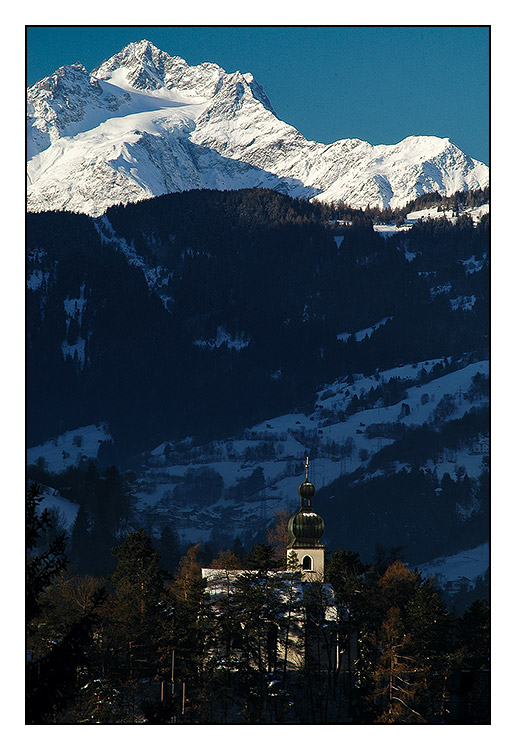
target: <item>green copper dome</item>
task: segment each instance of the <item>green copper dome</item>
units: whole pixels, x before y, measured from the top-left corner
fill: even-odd
[[[289,519],[288,528],[291,538],[290,548],[311,548],[324,546],[320,540],[324,532],[324,523],[322,518],[309,507],[305,506],[300,508],[296,514]]]
[[[324,532],[324,524],[323,519],[312,509],[312,498],[315,493],[315,486],[305,478],[305,481],[299,485],[298,492],[300,496],[300,508],[290,519],[288,523],[288,529],[291,539],[289,548],[311,548],[324,546],[320,540]]]
[[[315,493],[315,486],[306,479],[303,483],[299,485],[298,489],[298,493],[301,498],[305,498],[311,500]]]

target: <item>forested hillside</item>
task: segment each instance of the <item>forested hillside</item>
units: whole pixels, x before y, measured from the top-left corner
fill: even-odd
[[[126,207],[112,208],[98,221],[80,215],[47,213],[28,216],[28,442],[31,446],[68,429],[102,420],[107,421],[123,460],[159,442],[189,435],[220,436],[282,411],[308,407],[316,386],[352,372],[370,373],[399,363],[468,354],[485,359],[488,343],[488,224],[484,219],[475,227],[470,220],[422,222],[401,237],[383,238],[373,231],[371,222],[361,217],[340,229],[340,247],[334,241],[331,225],[320,221],[319,208],[264,189],[230,192],[200,191],[165,196]],[[341,333],[361,330],[384,318],[389,319],[373,339],[337,338]],[[464,265],[473,256],[483,263],[473,274]]]
[[[489,214],[472,216],[466,206],[487,196],[456,196],[452,214],[417,221],[400,232],[375,232],[379,221],[402,225],[405,215],[316,204],[261,190],[191,191],[113,208],[97,219],[65,212],[27,215],[27,428],[30,488],[28,506],[28,722],[33,723],[488,723],[489,618],[487,564],[470,579],[429,580],[417,572],[418,565],[484,546],[489,537]],[[286,526],[305,456],[309,454],[316,487],[315,508],[325,521],[326,581],[334,586],[335,602],[328,601],[325,587],[308,587],[291,610],[271,580],[278,568],[284,569]],[[293,609],[307,637],[340,644],[341,666],[326,670],[318,659],[291,675],[273,656],[273,638],[288,644]],[[201,565],[247,571],[215,610],[200,575]],[[336,606],[331,627],[320,613]]]
[[[377,546],[398,547],[403,560],[415,564],[481,544],[488,538],[488,456],[478,457],[479,445],[488,438],[489,278],[489,215],[473,222],[467,206],[485,201],[485,193],[453,197],[456,217],[417,221],[408,231],[383,237],[371,223],[389,218],[357,211],[342,220],[346,207],[313,204],[266,190],[176,193],[109,211],[98,219],[66,213],[28,215],[27,370],[28,442],[32,457],[29,475],[81,508],[72,533],[73,559],[83,573],[109,573],[112,546],[129,528],[142,524],[155,539],[173,532],[177,554],[193,541],[207,543],[207,557],[221,546],[262,540],[275,508],[290,508],[300,459],[307,453],[320,464],[318,503],[329,521],[326,541],[333,550],[345,544],[370,561]],[[105,487],[104,472],[114,465],[130,488],[127,502]],[[97,549],[95,560],[82,550]],[[97,479],[87,473],[92,460]],[[268,510],[259,504],[267,496]]]

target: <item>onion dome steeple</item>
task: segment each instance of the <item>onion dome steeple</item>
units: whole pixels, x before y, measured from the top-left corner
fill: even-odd
[[[312,499],[315,493],[315,487],[308,479],[308,475],[309,461],[307,456],[305,467],[305,479],[303,483],[299,485],[298,490],[300,497],[300,509],[289,519],[288,528],[291,538],[289,546],[290,549],[302,548],[307,549],[325,547],[320,540],[324,531],[324,524],[323,519],[312,509]]]

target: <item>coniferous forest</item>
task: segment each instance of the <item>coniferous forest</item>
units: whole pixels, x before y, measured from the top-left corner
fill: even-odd
[[[120,459],[127,463],[134,455],[162,441],[193,435],[208,439],[234,432],[280,411],[310,406],[316,386],[352,372],[370,373],[401,363],[443,357],[487,357],[489,328],[489,266],[469,275],[464,262],[489,253],[489,216],[474,227],[470,217],[462,216],[454,223],[444,219],[417,223],[410,232],[385,239],[373,231],[372,213],[313,205],[267,189],[230,191],[197,191],[163,196],[139,203],[110,209],[99,219],[67,213],[28,214],[27,221],[28,274],[34,281],[27,292],[27,352],[28,446],[76,426],[107,419]],[[338,333],[359,330],[387,316],[389,320],[372,340],[339,342]],[[248,343],[240,349],[224,346],[204,348],[194,343],[213,339],[221,327],[234,337],[243,336]],[[437,292],[451,284],[455,296],[475,295],[473,309],[453,308],[447,295]],[[62,307],[64,299],[77,299],[81,313],[74,316]],[[335,242],[332,221],[351,215],[340,228],[340,247]],[[270,378],[281,369],[281,378]]]
[[[486,191],[425,196],[402,210],[364,210],[297,200],[270,190],[195,191],[110,208],[102,218],[54,212],[27,215],[27,443],[29,448],[82,425],[107,423],[111,439],[99,442],[97,456],[55,472],[41,459],[27,469],[27,724],[319,724],[489,724],[489,596],[487,579],[472,590],[442,591],[413,569],[418,561],[480,544],[489,536],[489,459],[476,479],[458,469],[454,477],[421,468],[430,457],[463,447],[489,433],[489,410],[477,403],[489,393],[489,380],[479,372],[463,397],[470,408],[454,420],[454,405],[444,398],[435,406],[433,422],[409,428],[401,421],[367,427],[370,439],[390,438],[369,460],[367,483],[362,469],[345,474],[317,493],[317,508],[326,522],[326,574],[324,584],[300,585],[300,571],[286,568],[286,516],[281,514],[248,545],[221,532],[209,541],[182,545],[173,519],[159,530],[135,511],[134,484],[152,449],[164,441],[192,440],[193,446],[241,432],[273,414],[313,411],[316,388],[358,372],[371,375],[400,364],[438,360],[434,367],[414,374],[414,386],[489,358],[489,215],[475,223],[458,209],[488,201]],[[252,496],[263,487],[263,470],[255,469],[244,482],[224,490],[221,476],[207,467],[187,475],[174,500],[208,506],[218,500]],[[408,385],[393,378],[350,400],[345,417],[371,406],[399,404]],[[382,237],[372,223],[402,223],[407,212],[431,205],[456,210],[455,222],[444,218],[416,222],[408,232]],[[42,486],[79,506],[69,534],[58,514],[42,510]],[[203,567],[227,571],[228,588],[214,599],[200,573]],[[340,336],[386,320],[373,337]],[[222,331],[241,346],[208,346]],[[316,438],[303,437],[311,457],[322,449]],[[333,446],[340,461],[352,445]],[[230,586],[230,572],[242,571]]]
[[[226,573],[239,570],[236,582],[217,598],[209,597],[201,571],[203,551],[200,544],[190,546],[171,571],[165,567],[154,542],[142,529],[129,532],[112,550],[113,571],[109,576],[78,575],[66,561],[64,536],[52,534],[52,518],[40,511],[38,486],[33,482],[27,496],[27,612],[29,656],[27,678],[27,723],[90,724],[172,723],[193,724],[342,724],[489,724],[489,607],[485,600],[476,600],[459,616],[450,614],[433,586],[396,559],[396,550],[379,549],[374,564],[364,565],[356,553],[340,550],[328,556],[326,576],[334,591],[334,617],[329,623],[324,613],[329,603],[327,587],[320,583],[304,584],[302,596],[291,596],[301,574],[294,569],[279,580],[273,573],[286,569],[284,535],[280,520],[269,536],[270,544],[257,544],[242,557],[238,549],[222,550],[208,563]],[[293,661],[311,644],[311,656],[294,669],[278,656],[277,643]],[[291,638],[293,622],[301,623],[300,638]],[[330,658],[337,643],[339,658]]]

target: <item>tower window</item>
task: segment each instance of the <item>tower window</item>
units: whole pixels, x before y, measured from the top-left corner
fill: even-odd
[[[306,555],[303,559],[302,564],[303,570],[312,570],[312,558],[308,555]]]

